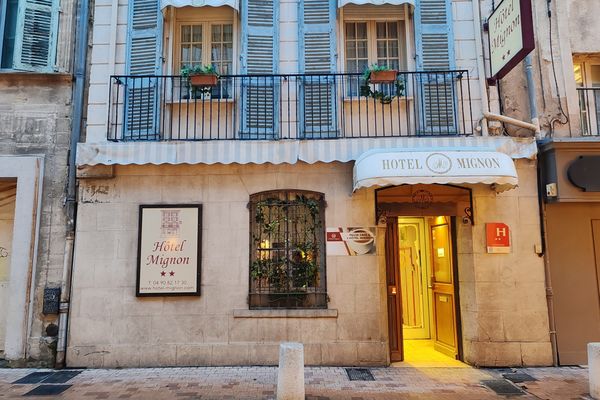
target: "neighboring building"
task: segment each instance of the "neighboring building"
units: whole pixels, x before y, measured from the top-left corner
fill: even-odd
[[[47,309],[48,314],[43,314],[44,290],[60,288],[62,284],[67,226],[65,207],[67,183],[67,166],[72,119],[73,61],[77,0],[7,0],[0,4],[0,273],[0,359],[12,365],[54,365],[58,323],[58,309]]]
[[[78,146],[79,192],[67,358],[70,367],[277,364],[279,341],[304,342],[306,364],[343,365],[380,365],[410,357],[421,343],[431,344],[435,351],[480,366],[552,365],[538,197],[536,147],[533,132],[517,133],[525,138],[495,135],[501,127],[482,118],[490,103],[497,114],[501,98],[486,83],[481,16],[491,13],[491,4],[457,0],[384,1],[264,0],[115,0],[95,3],[86,140]],[[180,73],[182,67],[213,64],[221,75],[216,87],[192,86]],[[361,72],[374,63],[401,70],[394,83],[366,83]],[[509,235],[511,248],[486,243],[486,224],[499,223],[495,236]],[[200,296],[145,296],[179,291]],[[196,253],[200,260],[199,283],[194,269]]]
[[[550,301],[552,330],[556,332],[556,361],[562,365],[587,363],[587,343],[600,341],[600,293],[599,289],[600,243],[600,182],[597,171],[600,166],[600,32],[592,21],[592,16],[600,12],[600,5],[597,1],[571,0],[559,5],[553,20],[553,27],[560,40],[556,49],[557,86],[564,95],[563,105],[567,118],[560,118],[569,129],[540,142],[541,194],[544,200],[545,229],[547,238],[548,294]],[[552,82],[553,76],[549,73],[547,79]]]

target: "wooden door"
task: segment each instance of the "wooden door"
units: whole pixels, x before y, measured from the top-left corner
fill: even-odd
[[[432,253],[431,261],[432,273],[433,322],[434,349],[457,359],[458,354],[457,341],[456,312],[452,248],[450,226],[447,218],[442,217],[446,222],[430,226]]]
[[[387,287],[388,318],[388,322],[390,353],[390,358],[392,362],[403,361],[402,315],[402,306],[400,288],[399,251],[398,220],[396,217],[388,217],[385,238],[386,275]]]

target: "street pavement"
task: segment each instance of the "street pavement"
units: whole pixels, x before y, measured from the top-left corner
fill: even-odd
[[[374,381],[351,381],[345,367],[306,367],[305,372],[305,383],[307,399],[323,400],[330,399],[358,400],[367,399],[394,399],[477,400],[509,398],[514,399],[589,399],[588,370],[584,367],[497,369],[489,369],[442,367],[369,368]],[[0,399],[67,399],[71,400],[124,399],[140,400],[151,399],[179,399],[183,400],[200,399],[276,399],[277,367],[191,367],[189,368],[97,369],[56,371],[39,369],[0,369]],[[499,395],[489,387],[515,393],[511,395]],[[35,393],[51,393],[44,396]]]

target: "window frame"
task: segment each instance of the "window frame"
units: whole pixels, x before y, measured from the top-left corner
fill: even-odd
[[[202,65],[211,65],[211,45],[212,41],[211,26],[214,24],[232,24],[232,61],[231,74],[236,74],[238,69],[238,61],[236,56],[239,50],[239,39],[240,35],[239,26],[239,13],[232,9],[226,6],[215,8],[206,6],[204,7],[191,7],[177,8],[169,7],[173,10],[168,16],[169,21],[164,20],[170,24],[170,37],[167,56],[167,71],[174,75],[179,75],[181,66],[181,25],[203,25],[203,58]],[[204,50],[208,48],[208,52]]]
[[[600,68],[600,55],[591,55],[587,56],[574,57],[573,62],[573,79],[575,82],[575,86],[579,103],[581,131],[582,136],[590,136],[595,137],[600,135],[600,116],[597,111],[600,106],[597,102],[600,102],[600,81],[594,83],[593,79],[592,68],[595,67]],[[575,67],[577,64],[580,68],[580,74],[582,79],[581,86],[577,81],[575,75]],[[596,92],[592,92],[589,96],[586,92],[577,90],[578,88],[595,89],[598,91],[598,98],[596,98]],[[582,103],[585,103],[585,108],[581,108]]]
[[[398,28],[398,60],[399,70],[406,70],[407,66],[406,51],[406,33],[405,20],[393,18],[385,19],[377,18],[375,19],[360,19],[362,20],[347,19],[343,21],[343,28],[344,34],[343,39],[344,55],[343,59],[344,67],[344,71],[349,72],[347,67],[348,57],[346,53],[346,45],[348,40],[346,36],[346,25],[362,23],[366,24],[367,41],[367,68],[374,64],[378,64],[377,44],[379,40],[390,41],[394,39],[386,38],[381,39],[377,37],[377,24],[395,22]],[[351,71],[355,73],[361,73],[364,71]],[[389,60],[389,56],[385,57]]]
[[[259,192],[250,195],[248,204],[249,216],[248,303],[250,310],[265,309],[328,309],[327,282],[326,232],[325,213],[326,205],[324,193],[306,190],[284,189]],[[300,245],[311,242],[296,242],[289,237],[293,231],[298,239],[298,225],[291,225],[290,208],[301,206],[306,209],[299,211],[310,212],[309,201],[316,202],[318,206],[318,219],[320,226],[315,224],[313,251],[317,251],[318,268],[315,286],[303,286],[305,291],[299,290],[300,286],[293,286],[295,265],[293,260]],[[287,291],[273,291],[273,285],[269,283],[261,288],[261,279],[253,276],[255,268],[262,268],[254,266],[258,261],[268,259],[284,260]],[[268,216],[271,217],[273,210],[269,207],[281,207],[281,211],[276,212],[278,222],[283,211],[285,226],[277,225],[278,232],[273,236],[281,238],[283,233],[284,242],[270,242],[273,234],[260,229],[257,211],[258,204],[270,200],[281,201],[282,204],[269,205]],[[301,252],[302,261],[311,259],[305,255],[311,250],[307,247],[306,253]],[[306,203],[298,200],[299,195],[308,199]],[[265,226],[269,225],[274,221],[270,220]],[[258,229],[259,234],[258,239],[255,235]],[[283,243],[283,247],[274,245]],[[302,214],[291,214],[293,216]],[[304,237],[306,241],[306,231]]]

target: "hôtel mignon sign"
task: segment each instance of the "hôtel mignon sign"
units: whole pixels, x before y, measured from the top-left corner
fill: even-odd
[[[201,209],[201,205],[140,205],[137,280],[136,296],[163,296],[200,295],[200,289]]]
[[[491,67],[491,72],[493,79],[501,79],[529,54],[535,47],[533,29],[531,0],[503,0],[496,8],[490,16],[488,20],[488,28],[490,49]]]

